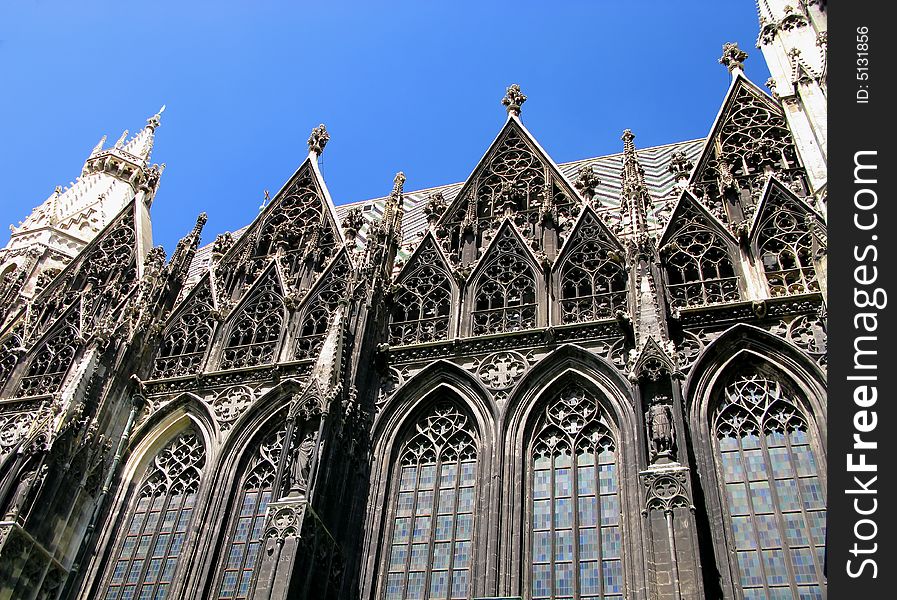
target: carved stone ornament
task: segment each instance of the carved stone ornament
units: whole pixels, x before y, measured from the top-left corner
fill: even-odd
[[[492,390],[507,390],[514,386],[528,369],[528,360],[518,352],[510,351],[503,351],[494,353],[484,358],[478,367],[476,373],[485,386]]]
[[[212,401],[212,407],[222,429],[223,430],[229,429],[232,425],[243,412],[252,405],[256,398],[254,390],[248,386],[242,385],[238,385],[226,389],[217,394]]]
[[[264,538],[270,540],[281,543],[288,537],[298,537],[301,530],[307,504],[304,498],[278,501],[268,505],[268,520],[266,524]],[[268,551],[274,550],[269,546]]]
[[[723,45],[723,53],[719,60],[719,63],[727,67],[730,73],[731,72],[736,69],[743,70],[743,64],[749,55],[739,48],[738,44],[730,42]]]
[[[653,398],[645,414],[645,420],[649,445],[650,459],[652,463],[663,460],[675,460],[676,454],[676,439],[673,419],[671,398],[662,395]]]
[[[506,107],[508,113],[516,116],[520,115],[522,105],[528,98],[522,93],[519,84],[513,84],[507,88],[505,97],[503,97],[501,101],[502,105]]]
[[[330,136],[324,124],[321,124],[312,130],[307,142],[309,152],[313,153],[317,155],[321,155],[330,138]]]
[[[660,510],[666,513],[670,512],[675,508],[684,507],[694,510],[690,497],[687,482],[686,467],[672,467],[656,469],[650,469],[641,473],[646,490],[645,507],[642,512],[646,516],[650,510]]]

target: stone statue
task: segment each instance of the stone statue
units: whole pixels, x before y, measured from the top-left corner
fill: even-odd
[[[40,469],[32,468],[20,475],[18,483],[11,495],[5,511],[4,520],[14,520],[23,506],[32,489],[41,483],[48,469],[47,465],[42,465]]]
[[[674,459],[675,434],[674,430],[670,400],[667,396],[658,396],[652,402],[645,414],[645,418],[651,454],[651,461],[653,462],[660,458]]]
[[[290,492],[306,492],[307,488],[313,454],[316,446],[316,431],[309,429],[302,433],[301,440],[294,450],[292,458],[291,469],[291,485]]]

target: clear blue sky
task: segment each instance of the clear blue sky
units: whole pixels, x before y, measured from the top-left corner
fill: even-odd
[[[20,221],[58,185],[75,180],[88,153],[104,133],[114,142],[125,128],[135,131],[163,104],[167,105],[152,158],[168,164],[152,210],[155,242],[170,251],[203,209],[210,214],[203,241],[246,224],[256,215],[265,189],[276,192],[305,157],[309,130],[323,121],[332,135],[323,157],[323,173],[337,205],[388,194],[396,170],[407,174],[406,190],[463,181],[505,120],[500,100],[508,84],[518,82],[529,99],[523,108],[523,121],[555,160],[562,162],[621,151],[620,131],[632,128],[639,148],[706,136],[727,88],[730,75],[717,62],[723,42],[736,41],[749,53],[746,74],[761,86],[770,75],[755,42],[758,24],[751,0],[684,2],[654,1],[371,2],[97,1],[17,0],[0,6],[0,203],[1,245],[9,239],[6,224]]]

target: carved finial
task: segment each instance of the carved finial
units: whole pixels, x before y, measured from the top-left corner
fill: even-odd
[[[737,42],[730,42],[723,45],[723,53],[719,60],[719,63],[726,66],[730,73],[743,72],[743,64],[749,55],[738,47]]]
[[[424,210],[427,217],[427,222],[431,225],[435,225],[441,217],[446,208],[446,203],[442,194],[443,193],[437,191],[428,197]]]
[[[101,151],[102,151],[104,145],[106,141],[107,137],[106,135],[103,135],[99,142],[97,144],[94,148],[91,153],[91,156]]]
[[[683,184],[687,181],[694,166],[694,163],[688,159],[684,151],[677,151],[672,155],[668,169],[668,172],[672,174],[676,183],[679,184]]]
[[[147,120],[147,127],[148,127],[154,130],[161,124],[161,116],[167,106],[163,105],[156,114],[151,117]]]
[[[574,182],[574,185],[586,201],[592,201],[595,196],[597,188],[602,182],[595,173],[593,165],[584,165],[579,169],[577,178]]]
[[[117,148],[121,148],[123,146],[126,139],[129,133],[129,130],[125,129],[122,134],[113,147]]]
[[[624,153],[628,155],[630,154],[634,154],[635,150],[634,142],[635,136],[630,129],[625,129],[620,139],[624,142]]]
[[[513,84],[507,88],[505,97],[502,98],[501,103],[505,106],[508,113],[519,117],[522,105],[528,98],[522,93],[519,84]]]
[[[324,124],[321,124],[317,127],[312,129],[310,136],[307,141],[309,152],[319,156],[322,154],[325,147],[330,138],[330,136]]]
[[[403,192],[403,186],[406,179],[404,173],[400,171],[395,175],[394,182],[394,186],[391,195],[396,196],[400,196]]]

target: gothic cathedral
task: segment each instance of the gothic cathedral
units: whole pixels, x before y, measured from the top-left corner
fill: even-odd
[[[330,136],[322,125],[311,132],[306,159],[247,227],[200,245],[204,213],[169,257],[151,242],[150,209],[164,168],[150,161],[162,110],[135,135],[97,144],[72,187],[58,189],[16,228],[0,257],[0,599],[379,600],[515,598],[529,600],[825,599],[826,498],[826,14],[823,2],[760,0],[758,43],[773,75],[763,91],[744,74],[745,51],[726,43],[721,60],[732,78],[707,137],[639,150],[633,131],[623,131],[621,153],[558,165],[541,147],[521,117],[526,96],[513,84],[502,100],[507,118],[465,182],[406,192],[401,172],[383,198],[335,207],[317,164]]]

